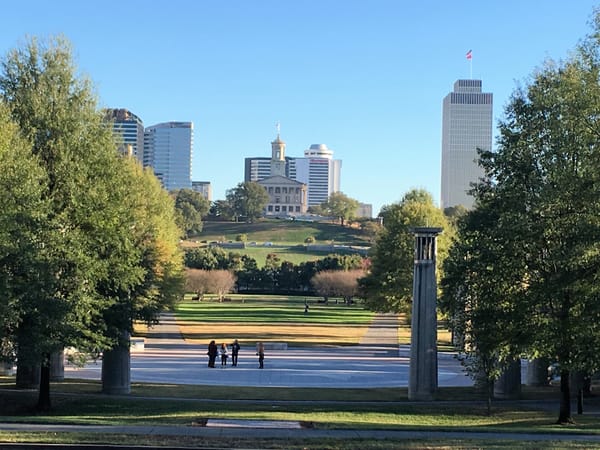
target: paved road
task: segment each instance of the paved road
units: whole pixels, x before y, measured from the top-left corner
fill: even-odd
[[[359,346],[320,348],[296,348],[285,350],[267,350],[264,370],[259,370],[254,348],[241,348],[238,367],[207,368],[206,346],[191,344],[183,340],[173,316],[167,314],[146,340],[144,351],[132,352],[131,365],[131,382],[162,382],[166,383],[244,386],[313,387],[408,387],[409,347],[397,347],[398,319],[391,315],[378,315]],[[439,386],[463,386],[472,384],[471,380],[464,374],[460,365],[451,353],[440,353],[438,358]],[[88,364],[84,369],[77,369],[69,366],[65,367],[65,376],[72,378],[101,379],[101,362]]]

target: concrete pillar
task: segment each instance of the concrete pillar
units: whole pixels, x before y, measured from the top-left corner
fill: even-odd
[[[416,235],[413,287],[413,299],[411,329],[411,346],[408,396],[410,400],[423,401],[432,400],[438,386],[437,359],[437,325],[436,304],[437,298],[436,273],[436,236],[443,230],[439,228],[419,227],[411,230]]]
[[[41,372],[41,368],[40,364],[30,364],[23,362],[17,362],[16,383],[16,388],[31,389],[38,389],[40,384]]]
[[[526,373],[526,380],[525,384],[528,386],[546,386],[549,384],[548,379],[548,369],[549,363],[546,358],[535,358],[528,361]]]
[[[13,375],[13,363],[11,362],[4,361],[0,361],[0,375],[4,376],[8,376]]]
[[[126,394],[130,394],[131,390],[130,367],[130,352],[129,335],[126,333],[126,342],[122,343],[112,349],[103,352],[102,365],[102,392],[106,394],[119,395]]]
[[[51,355],[50,362],[50,382],[64,381],[64,350],[55,352]]]
[[[519,399],[521,392],[521,366],[520,359],[518,359],[509,364],[509,365],[494,384],[494,398],[501,399]]]

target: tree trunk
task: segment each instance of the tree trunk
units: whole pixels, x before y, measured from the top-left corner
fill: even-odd
[[[561,424],[574,423],[571,415],[570,380],[570,372],[567,370],[561,370],[560,398],[560,410],[558,419],[557,423]]]
[[[41,372],[39,390],[39,394],[37,408],[40,411],[48,411],[51,409],[50,392],[50,355],[46,355],[43,363],[41,367]]]

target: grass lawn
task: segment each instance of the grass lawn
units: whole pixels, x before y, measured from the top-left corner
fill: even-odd
[[[318,429],[369,429],[392,430],[502,432],[521,433],[577,433],[600,434],[600,424],[595,415],[575,416],[577,423],[570,426],[555,425],[558,401],[549,408],[540,402],[536,408],[535,403],[496,402],[491,416],[487,416],[480,393],[473,388],[439,389],[444,402],[422,403],[406,402],[406,389],[307,389],[239,388],[240,393],[256,401],[235,402],[218,400],[234,393],[230,388],[211,386],[183,386],[148,384],[133,384],[130,398],[97,395],[100,389],[100,382],[70,380],[52,385],[54,411],[46,415],[33,414],[31,407],[35,402],[35,392],[10,389],[15,383],[13,377],[0,377],[0,421],[8,422],[113,425],[167,425],[188,426],[205,419],[216,418],[299,421]],[[161,445],[205,445],[229,448],[379,448],[436,448],[457,445],[462,448],[539,448],[540,444],[528,443],[521,440],[486,439],[415,439],[399,441],[327,440],[298,439],[293,441],[272,439],[210,439],[210,444],[199,438],[155,436],[136,436],[84,433],[0,433],[0,441],[10,442],[45,441],[60,443],[75,442],[110,442]],[[524,397],[529,399],[550,398],[558,400],[558,388],[524,388]],[[544,442],[544,448],[598,448],[592,443]],[[588,401],[599,407],[600,399],[592,399]],[[350,391],[354,391],[350,398],[340,402]],[[178,394],[170,398],[164,396],[169,392]],[[287,398],[282,401],[281,396],[285,390]],[[185,400],[177,397],[185,393]],[[157,399],[147,395],[162,397]]]
[[[220,303],[216,301],[188,302],[179,303],[176,313],[178,324],[184,337],[194,342],[205,342],[214,339],[218,341],[228,341],[236,337],[242,344],[252,344],[258,341],[268,341],[286,342],[290,345],[332,345],[357,344],[366,331],[375,313],[365,310],[358,304],[349,306],[332,302],[327,305],[318,302],[314,297],[257,296],[237,294],[229,296],[231,301]],[[309,313],[304,312],[305,300],[309,305]]]
[[[246,234],[248,242],[272,242],[303,243],[307,237],[312,236],[319,242],[325,242],[333,240],[337,243],[351,245],[369,245],[365,235],[360,229],[343,227],[338,224],[315,222],[307,222],[267,219],[263,219],[253,223],[217,222],[204,221],[202,233],[190,240],[198,240],[215,241],[224,236],[226,240],[235,240],[237,235]]]
[[[319,297],[228,294],[228,301],[219,303],[214,296],[206,295],[204,301],[191,301],[189,295],[186,301],[179,303],[175,312],[178,325],[184,338],[195,343],[205,343],[213,339],[225,342],[237,339],[244,345],[254,345],[257,341],[274,342],[285,342],[292,346],[356,345],[365,334],[375,314],[363,308],[360,303],[348,306],[331,299],[327,305],[318,302]],[[398,344],[409,345],[411,331],[404,318],[400,316],[398,331]],[[443,350],[451,350],[449,331],[440,325],[438,329],[438,349]],[[142,336],[146,333],[146,327],[136,325],[136,334]],[[305,315],[304,308],[305,301],[310,305],[309,312]]]

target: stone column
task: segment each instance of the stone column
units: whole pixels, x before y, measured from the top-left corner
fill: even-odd
[[[411,329],[411,346],[408,396],[410,400],[424,401],[432,400],[438,386],[437,359],[437,325],[436,304],[437,298],[436,273],[436,237],[442,230],[441,228],[419,227],[411,230],[416,235],[413,289],[413,299]]]
[[[521,392],[521,363],[519,358],[510,364],[496,381],[494,384],[494,398],[501,399],[519,399]]]
[[[64,350],[55,352],[51,355],[50,362],[50,382],[64,381]]]
[[[528,361],[526,373],[526,386],[546,386],[549,384],[548,379],[548,369],[549,363],[546,358],[535,358]]]
[[[112,349],[103,352],[102,365],[102,392],[106,394],[119,395],[126,394],[130,394],[131,390],[130,367],[130,347],[129,343],[130,339],[128,333],[124,333],[124,342],[116,346]]]

